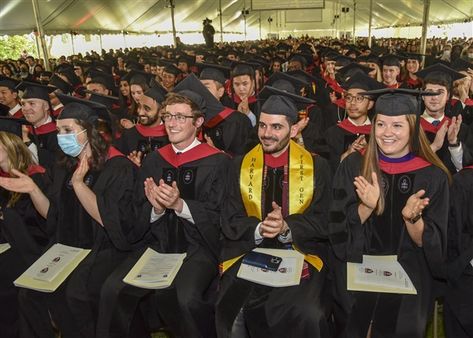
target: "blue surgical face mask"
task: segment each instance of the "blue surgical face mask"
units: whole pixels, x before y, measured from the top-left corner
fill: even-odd
[[[87,142],[81,145],[77,140],[77,136],[81,134],[86,131],[85,129],[80,132],[75,134],[57,134],[58,144],[64,153],[72,157],[76,157],[80,154],[87,143]]]

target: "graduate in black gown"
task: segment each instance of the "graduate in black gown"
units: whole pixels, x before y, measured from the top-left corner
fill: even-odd
[[[0,243],[4,245],[9,244],[10,249],[0,254],[0,300],[0,329],[2,337],[9,338],[18,337],[18,289],[13,285],[13,281],[31,265],[41,254],[44,247],[48,242],[48,235],[46,229],[46,220],[36,210],[28,194],[12,192],[4,188],[2,184],[2,178],[17,177],[17,171],[24,175],[28,175],[41,189],[46,189],[50,182],[44,168],[35,164],[31,154],[22,139],[22,125],[28,123],[24,120],[17,118],[0,118]]]
[[[31,124],[29,139],[37,141],[37,149],[39,164],[49,170],[53,167],[59,151],[56,134],[56,123],[50,115],[51,110],[49,98],[49,94],[55,90],[55,87],[43,85],[24,81],[18,84],[17,89],[24,91],[21,99],[22,109],[25,119]]]
[[[350,154],[356,151],[361,151],[366,146],[371,129],[371,123],[368,114],[374,105],[374,98],[366,96],[360,96],[359,93],[369,90],[373,90],[383,88],[380,83],[366,75],[362,74],[356,74],[349,79],[343,87],[346,91],[345,96],[347,117],[336,125],[331,127],[325,131],[324,138],[329,150],[329,163],[334,174],[340,162]]]
[[[128,156],[135,164],[140,165],[142,161],[148,154],[169,143],[164,125],[161,120],[160,115],[160,111],[166,94],[163,89],[156,87],[151,87],[141,96],[137,111],[138,123],[132,128],[124,130],[120,138],[115,141],[115,145],[120,151]]]
[[[448,170],[430,148],[426,137],[421,129],[417,135],[416,116],[419,104],[412,95],[393,92],[381,96],[376,100],[373,126],[364,156],[357,152],[350,155],[341,163],[334,179],[332,196],[333,200],[330,215],[330,235],[332,246],[339,261],[335,267],[335,284],[337,311],[336,318],[337,337],[357,338],[374,337],[424,337],[429,316],[432,312],[434,297],[434,278],[443,278],[446,255],[446,243],[448,208]],[[362,263],[364,255],[396,255],[398,261],[408,275],[417,291],[417,295],[356,291],[347,291],[347,281],[346,262]]]
[[[448,257],[448,284],[444,296],[444,321],[446,337],[451,338],[467,338],[473,336],[473,268],[472,264],[473,254],[473,218],[472,209],[469,205],[473,197],[473,166],[467,166],[454,176],[452,186],[451,185],[447,251]]]
[[[468,126],[462,123],[462,115],[456,116],[448,117],[446,113],[447,104],[452,92],[452,82],[465,76],[442,64],[435,64],[416,73],[424,82],[423,89],[432,92],[438,92],[438,95],[424,97],[425,110],[422,115],[420,123],[428,138],[431,143],[431,148],[438,156],[453,175],[464,166],[473,163],[472,151],[473,145],[473,136]]]
[[[48,232],[52,233],[50,244],[58,243],[92,250],[67,279],[55,292],[47,294],[25,289],[20,290],[20,308],[22,336],[53,337],[50,315],[63,337],[94,337],[96,320],[98,313],[98,301],[100,289],[103,281],[121,260],[130,248],[127,236],[131,230],[134,218],[132,210],[132,194],[134,182],[135,167],[124,155],[104,141],[95,127],[99,117],[104,118],[108,116],[104,106],[90,101],[78,99],[67,95],[58,94],[59,99],[65,106],[57,121],[58,133],[58,142],[64,154],[62,160],[54,170],[54,175],[51,187],[48,192],[42,192],[36,184],[25,176],[7,179],[10,190],[29,193],[37,210],[48,221]]]
[[[267,99],[263,105],[258,125],[259,144],[243,157],[236,158],[229,174],[229,197],[226,202],[222,220],[222,229],[224,236],[221,267],[222,275],[216,309],[218,337],[329,337],[329,332],[326,314],[326,298],[329,294],[324,292],[325,277],[328,269],[325,265],[326,251],[330,180],[329,166],[321,156],[313,155],[291,140],[297,133],[298,104],[310,103],[309,99],[267,86],[260,94]],[[299,286],[275,288],[261,285],[236,277],[243,256],[256,247],[298,249],[306,256]]]
[[[204,132],[207,139],[209,137],[214,146],[232,155],[239,155],[245,153],[247,139],[251,129],[251,121],[247,116],[230,107],[226,107],[222,104],[220,111],[212,116],[206,115],[206,119],[204,125]],[[224,85],[231,69],[218,65],[206,63],[202,63],[197,65],[202,69],[199,78],[202,83],[216,99],[220,101],[225,94],[225,89]]]
[[[143,163],[138,179],[134,197],[138,216],[134,228],[134,234],[140,245],[109,277],[102,287],[98,337],[149,337],[149,325],[164,325],[177,337],[215,337],[214,305],[218,272],[218,257],[220,250],[220,214],[227,189],[226,175],[230,165],[230,158],[224,153],[198,140],[196,136],[203,123],[206,104],[203,98],[196,93],[199,89],[179,85],[181,90],[176,93],[170,93],[163,104],[164,110],[162,116],[171,143],[149,154]],[[186,259],[170,287],[162,290],[148,290],[125,284],[122,280],[148,246],[161,253],[187,253]],[[192,79],[190,74],[183,82],[189,84]],[[156,311],[142,311],[145,305]],[[156,314],[160,314],[157,322],[153,320]]]

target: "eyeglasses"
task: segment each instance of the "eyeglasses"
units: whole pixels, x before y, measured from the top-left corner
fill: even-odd
[[[190,115],[184,115],[180,113],[173,115],[168,113],[161,115],[161,119],[165,122],[168,122],[174,119],[179,123],[182,124],[186,121],[187,118],[194,118],[194,116]]]
[[[356,103],[360,103],[362,102],[367,98],[363,96],[355,96],[349,95],[345,97],[346,102],[349,103],[353,102],[354,100]]]

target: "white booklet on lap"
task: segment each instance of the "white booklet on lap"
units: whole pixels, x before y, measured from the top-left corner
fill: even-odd
[[[22,287],[44,292],[54,292],[74,270],[85,257],[89,254],[91,250],[73,247],[57,243],[51,247],[39,258],[19,277],[14,281],[14,285],[18,287]]]
[[[0,243],[0,254],[4,253],[5,252],[11,248],[10,244],[8,243]]]
[[[162,254],[148,247],[146,250],[137,262],[125,277],[122,282],[141,288],[150,289],[160,289],[169,287],[172,283],[180,268],[181,267],[186,256],[186,253],[178,254]]]
[[[304,256],[297,251],[293,250],[258,248],[257,248],[254,251],[263,253],[274,256],[281,257],[282,259],[277,271],[272,271],[242,263],[238,272],[237,277],[259,284],[274,287],[283,287],[299,285],[304,261]]]
[[[417,294],[415,287],[406,272],[398,261],[396,255],[381,256],[363,255],[363,263],[355,263],[347,262],[347,289],[353,291],[359,291],[403,294]]]

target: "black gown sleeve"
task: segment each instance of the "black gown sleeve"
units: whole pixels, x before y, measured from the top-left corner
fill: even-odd
[[[105,181],[104,186],[101,192],[96,194],[97,202],[104,229],[114,246],[120,250],[128,250],[130,247],[127,237],[134,222],[134,217],[132,205],[133,193],[133,188],[135,180],[135,168],[131,161],[123,157],[116,157],[108,161],[107,165],[102,174]]]

